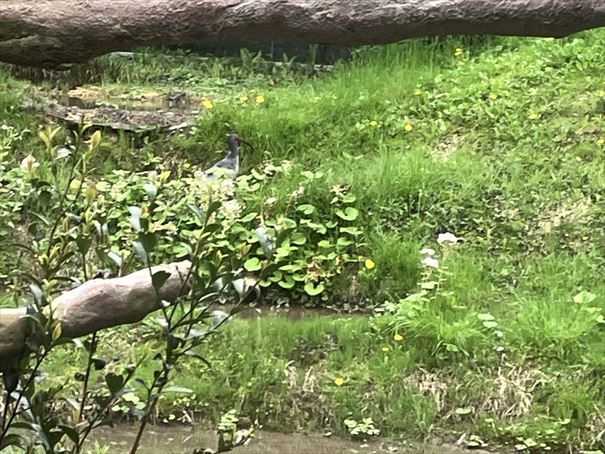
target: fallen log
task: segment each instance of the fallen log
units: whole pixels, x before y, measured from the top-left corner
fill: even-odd
[[[158,45],[254,41],[264,42],[284,40],[344,45],[383,44],[412,37],[458,34],[490,34],[561,37],[579,31],[605,25],[605,2],[600,0],[351,0],[344,2],[340,0],[82,0],[1,0],[0,5],[0,61],[23,65],[53,68],[66,64],[81,62],[112,51],[124,51],[146,45]]]
[[[76,288],[64,293],[52,301],[50,306],[54,319],[61,322],[62,335],[71,338],[81,337],[106,328],[138,322],[151,312],[160,309],[160,302],[152,283],[149,269],[144,269],[119,278],[90,280]],[[22,353],[28,330],[26,316],[27,308],[0,308],[0,371],[9,369]],[[161,300],[173,301],[178,297],[191,266],[190,261],[181,261],[151,268],[152,273],[162,270],[171,274],[158,292]]]

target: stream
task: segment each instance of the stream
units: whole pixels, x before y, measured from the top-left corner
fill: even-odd
[[[232,454],[371,454],[375,453],[422,454],[457,454],[470,453],[471,451],[452,444],[443,444],[435,442],[425,443],[405,443],[382,440],[364,442],[345,439],[332,436],[328,437],[318,434],[287,434],[257,430],[253,439],[245,446],[234,448]],[[147,428],[138,452],[144,454],[163,454],[167,453],[190,454],[194,449],[217,448],[217,438],[213,431],[203,430],[195,430],[189,426],[171,425],[169,426],[155,426]],[[110,429],[100,429],[95,432],[97,442],[103,446],[109,446],[109,454],[127,454],[136,434],[136,427],[124,424]],[[487,454],[488,451],[473,449],[472,453]]]

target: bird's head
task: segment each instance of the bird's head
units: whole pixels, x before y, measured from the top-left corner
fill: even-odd
[[[230,150],[234,152],[237,151],[238,145],[243,144],[248,145],[246,146],[250,147],[253,151],[254,149],[251,144],[246,141],[242,139],[240,135],[236,133],[235,133],[228,135],[228,141]]]
[[[231,150],[236,149],[240,142],[240,136],[237,134],[232,134],[228,135],[228,143]]]

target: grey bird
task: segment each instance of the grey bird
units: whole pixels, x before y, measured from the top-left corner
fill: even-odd
[[[222,176],[228,178],[233,179],[238,175],[240,168],[240,155],[238,145],[241,143],[245,144],[252,148],[250,144],[242,139],[238,134],[230,134],[228,137],[229,152],[226,157],[214,164],[211,168],[204,172],[205,179],[213,179]]]

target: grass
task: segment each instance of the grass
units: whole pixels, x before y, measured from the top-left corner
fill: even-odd
[[[145,52],[116,68],[101,60],[90,74],[82,69],[78,81],[92,78],[103,90],[186,89],[199,96],[210,96],[216,104],[188,133],[109,144],[96,161],[99,179],[106,178],[111,169],[170,168],[177,176],[214,160],[227,132],[237,130],[257,149],[243,156],[244,172],[270,162],[293,161],[293,171],[275,176],[246,201],[250,210],[259,209],[269,197],[277,198],[273,210],[299,217],[289,195],[304,183],[306,199],[320,210],[329,211],[334,185],[348,186],[361,217],[352,224],[363,229],[363,254],[376,262],[375,270],[354,270],[337,277],[330,296],[335,301],[381,308],[390,302],[393,312],[383,317],[315,318],[295,322],[271,316],[258,320],[235,320],[201,352],[212,363],[212,369],[191,361],[176,373],[176,384],[192,389],[193,395],[167,395],[162,401],[162,412],[179,416],[189,409],[215,421],[230,407],[274,430],[328,429],[345,433],[344,419],[371,418],[384,435],[407,438],[472,434],[491,444],[506,443],[530,450],[605,449],[605,326],[605,282],[602,277],[605,255],[605,84],[603,77],[605,34],[599,29],[559,41],[515,38],[421,41],[360,50],[351,62],[337,65],[331,74],[310,76],[293,72],[270,73],[259,63],[223,63],[218,59],[205,60],[201,66],[193,55]],[[432,279],[420,265],[419,249],[427,245],[444,254],[435,241],[438,232],[452,231],[466,240],[448,255],[441,291],[427,304],[401,300],[417,291],[419,283]],[[34,86],[0,74],[0,122],[18,129],[36,129],[34,118],[17,107]],[[39,144],[28,134],[11,142],[3,163],[10,169]],[[142,348],[128,332],[118,329],[106,351],[137,356]],[[59,352],[48,367],[61,382],[78,368],[72,354]],[[591,302],[573,301],[582,292],[595,295]],[[0,253],[0,265],[13,266],[13,257]],[[302,170],[321,172],[311,185]],[[486,313],[496,325],[483,323]],[[140,375],[152,375],[151,364]]]

